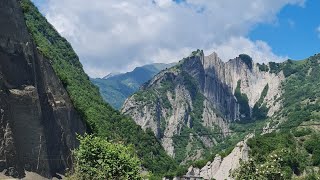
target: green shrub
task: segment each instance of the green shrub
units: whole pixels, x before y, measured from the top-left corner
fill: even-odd
[[[260,64],[258,63],[257,63],[258,66],[260,71],[268,72],[269,70],[268,64],[267,66],[265,63]]]
[[[90,179],[94,180],[107,179],[141,179],[140,174],[140,161],[134,153],[134,149],[121,144],[111,143],[104,139],[105,138],[95,137],[91,135],[86,135],[82,137],[79,135],[80,144],[79,148],[74,151],[75,159],[75,173],[70,177],[77,179],[81,179],[85,180]]]
[[[308,135],[312,133],[312,130],[308,128],[295,128],[297,129],[293,129],[292,132],[295,137],[300,137]]]

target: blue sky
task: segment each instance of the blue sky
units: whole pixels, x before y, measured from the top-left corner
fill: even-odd
[[[221,59],[226,61],[242,53],[250,54],[256,62],[282,61],[288,58],[298,60],[306,58],[316,53],[320,53],[320,4],[320,0],[244,0],[238,1],[228,0],[112,0],[103,1],[91,0],[89,4],[87,0],[33,0],[50,22],[72,45],[79,56],[86,72],[92,77],[102,77],[111,72],[123,72],[131,70],[135,67],[149,63],[160,62],[170,63],[179,60],[188,55],[195,49],[203,49],[207,55],[215,51]]]
[[[253,40],[262,40],[268,43],[272,48],[275,54],[283,55],[287,55],[291,58],[296,60],[303,59],[312,55],[316,53],[320,53],[320,39],[318,36],[317,28],[319,27],[320,23],[320,0],[307,0],[304,7],[291,6],[287,6],[282,9],[277,16],[279,20],[275,23],[271,24],[260,24],[253,28],[253,29],[248,36]]]

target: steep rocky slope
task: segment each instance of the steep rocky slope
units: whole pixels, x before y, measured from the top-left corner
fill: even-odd
[[[51,66],[48,59],[42,56],[37,49],[33,41],[28,32],[18,0],[2,0],[0,3],[0,97],[0,114],[0,171],[6,170],[6,174],[11,176],[18,177],[24,176],[24,170],[38,173],[46,177],[51,177],[56,175],[56,173],[64,173],[65,169],[71,167],[70,150],[77,147],[76,133],[83,134],[87,128],[73,106],[67,92]]]
[[[280,108],[281,104],[280,97],[282,92],[281,87],[281,82],[285,79],[282,71],[277,72],[267,71],[270,65],[261,64],[255,64],[249,56],[243,54],[234,59],[224,62],[214,53],[205,57],[202,51],[199,50],[194,52],[188,57],[180,61],[179,64],[167,70],[161,72],[150,81],[142,87],[140,91],[128,98],[122,108],[122,112],[129,115],[144,129],[150,128],[161,141],[163,146],[169,155],[174,156],[179,162],[198,159],[203,154],[204,150],[212,147],[223,140],[229,131],[229,123],[234,121],[249,122],[258,119],[263,119],[274,114]]]
[[[158,63],[154,63],[140,67],[136,67],[133,71],[125,73],[112,74],[112,73],[103,78],[95,78],[90,80],[99,87],[102,96],[106,102],[107,102],[116,109],[120,109],[124,102],[127,98],[138,90],[141,85],[151,79],[155,75],[164,69],[172,67],[175,63],[168,64]]]
[[[201,168],[201,169],[190,166],[185,176],[186,177],[197,177],[205,179],[231,179],[230,176],[230,172],[231,172],[236,169],[240,166],[240,161],[247,161],[249,158],[249,151],[250,149],[247,144],[247,139],[252,137],[252,135],[248,135],[244,141],[239,142],[229,155],[225,157],[221,157],[221,156],[217,154],[215,158],[214,158],[212,162],[207,162],[206,165]]]

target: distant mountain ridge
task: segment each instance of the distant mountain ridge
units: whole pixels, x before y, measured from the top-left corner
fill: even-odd
[[[123,73],[117,72],[112,72],[102,78],[103,79],[107,79],[117,75],[122,74]]]
[[[145,83],[162,70],[169,68],[175,65],[175,63],[166,64],[164,63],[153,63],[155,64],[150,64],[139,67],[136,67],[133,71],[125,73],[111,73],[106,76],[102,78],[96,78],[91,80],[95,85],[99,87],[101,95],[103,96],[104,100],[117,109],[120,109],[122,105],[127,98],[138,90],[141,85]]]

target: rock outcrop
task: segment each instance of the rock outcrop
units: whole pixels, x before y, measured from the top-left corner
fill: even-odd
[[[144,129],[150,128],[161,141],[168,154],[172,156],[181,156],[182,147],[187,148],[182,153],[186,160],[192,160],[201,155],[206,148],[212,147],[228,135],[229,129],[229,123],[235,121],[252,121],[261,113],[265,116],[271,116],[280,109],[281,103],[278,99],[281,94],[281,82],[285,79],[282,72],[275,73],[263,69],[262,66],[269,69],[269,65],[265,65],[255,64],[248,55],[240,55],[236,58],[224,63],[215,52],[208,56],[204,56],[202,51],[199,50],[194,52],[188,57],[183,59],[175,66],[161,72],[143,86],[139,92],[128,98],[122,108],[122,112],[131,116],[135,121],[139,125]],[[175,136],[182,136],[180,139]],[[186,140],[181,140],[184,136]]]
[[[54,176],[58,173],[64,173],[66,168],[70,168],[72,164],[70,155],[72,150],[78,145],[76,138],[76,133],[83,134],[87,128],[74,108],[68,94],[50,64],[50,60],[42,56],[37,49],[27,29],[19,2],[16,0],[2,0],[0,4],[0,101],[0,171],[5,170],[7,175],[15,177],[23,177],[25,171],[35,172],[45,177],[49,178]]]
[[[195,168],[191,166],[188,170],[187,174],[183,177],[186,178],[190,178],[197,177],[194,179],[231,179],[233,178],[229,175],[231,174],[233,170],[237,169],[240,165],[240,161],[247,161],[249,158],[249,149],[250,149],[246,143],[248,139],[252,137],[252,135],[248,135],[244,141],[239,142],[229,155],[223,158],[219,155],[216,155],[216,156],[212,162],[209,161],[205,166],[200,169],[199,168]]]

